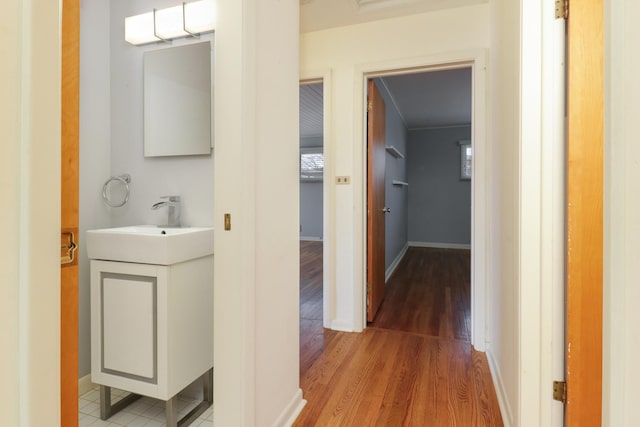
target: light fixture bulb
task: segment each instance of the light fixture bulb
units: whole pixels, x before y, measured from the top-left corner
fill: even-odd
[[[184,31],[183,20],[183,5],[162,9],[156,11],[156,34],[163,39],[171,39],[186,36],[190,34]]]
[[[136,45],[159,41],[160,39],[154,35],[154,22],[153,12],[150,12],[125,18],[125,40],[130,43]]]
[[[216,5],[215,0],[200,0],[150,12],[125,18],[125,40],[131,44],[138,45],[211,32],[215,30],[216,16]]]
[[[214,0],[202,0],[185,4],[185,26],[187,31],[191,33],[204,33],[213,31],[215,29],[216,19],[216,9]]]

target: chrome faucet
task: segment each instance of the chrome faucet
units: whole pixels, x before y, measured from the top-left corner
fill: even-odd
[[[180,227],[180,196],[162,196],[161,199],[166,199],[166,201],[158,202],[152,205],[152,209],[155,210],[165,206],[168,207],[168,216],[167,227]]]

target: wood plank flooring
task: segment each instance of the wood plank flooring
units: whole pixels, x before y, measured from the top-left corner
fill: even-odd
[[[432,336],[470,341],[471,334],[470,315],[470,252],[466,250],[442,249],[413,247],[409,249],[395,272],[386,284],[385,299],[371,326],[386,329],[398,330]]]
[[[485,355],[473,350],[469,342],[469,251],[411,248],[387,285],[385,299],[376,318],[363,333],[344,333],[322,329],[322,242],[301,242],[301,385],[307,404],[294,426],[501,426],[502,422]]]
[[[322,353],[326,345],[338,332],[323,328],[323,276],[322,253],[323,247],[322,242],[314,241],[300,241],[300,370],[301,378]]]

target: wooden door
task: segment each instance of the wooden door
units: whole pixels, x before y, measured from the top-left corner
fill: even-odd
[[[78,222],[78,162],[79,126],[79,0],[64,0],[62,12],[62,61],[61,102],[61,246],[61,366],[61,425],[66,427],[78,425],[78,264],[77,260]]]
[[[384,296],[385,278],[385,157],[385,106],[384,101],[373,80],[369,79],[368,83],[367,134],[367,267],[367,321],[372,322]]]
[[[567,156],[567,341],[566,368],[567,393],[566,426],[594,426],[602,424],[602,324],[603,302],[603,125],[604,120],[603,27],[603,0],[571,1],[568,23],[567,128],[568,147]]]

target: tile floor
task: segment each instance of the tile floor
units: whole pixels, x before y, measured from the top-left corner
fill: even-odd
[[[97,427],[101,426],[110,427],[120,426],[137,427],[165,427],[165,402],[147,397],[143,397],[135,401],[105,421],[100,419],[100,396],[99,387],[95,386],[92,390],[80,396],[79,401],[79,427]],[[178,396],[179,419],[199,404],[199,400],[187,397]],[[189,426],[196,427],[213,427],[213,406],[211,406]],[[114,404],[129,393],[112,388],[112,400]]]

